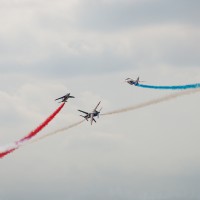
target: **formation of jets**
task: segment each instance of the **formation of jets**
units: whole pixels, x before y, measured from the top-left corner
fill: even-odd
[[[85,114],[85,116],[81,115],[80,116],[84,118],[88,121],[89,117],[91,120],[91,124],[92,126],[93,120],[96,124],[96,121],[94,117],[98,117],[98,119],[102,108],[98,111],[97,110],[98,107],[101,102],[101,100],[97,105],[92,112],[89,113],[81,110],[77,110]],[[62,100],[58,103],[64,102],[68,102],[66,101],[70,98],[75,98],[75,97],[70,95],[70,93],[67,93],[67,94],[63,96],[56,99],[55,100],[55,101],[60,100]]]
[[[96,123],[95,117],[98,117],[99,118],[100,113],[102,109],[102,107],[98,112],[97,109],[101,102],[102,101],[100,101],[93,110],[92,112],[86,112],[82,110],[78,110],[78,111],[83,113],[86,115],[79,115],[84,118],[86,118],[84,119],[88,121],[89,118],[92,126],[93,120]],[[136,80],[130,78],[126,78],[125,81],[131,85],[134,85],[136,86],[140,83],[138,82],[143,82],[139,80],[139,76]],[[70,95],[70,93],[67,93],[67,94],[63,96],[56,99],[55,100],[55,101],[60,100],[62,100],[58,103],[64,102],[68,102],[66,101],[70,98],[75,98],[75,97]]]

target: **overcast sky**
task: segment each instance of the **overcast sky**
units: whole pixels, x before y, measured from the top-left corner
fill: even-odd
[[[77,98],[70,100],[58,116],[39,134],[43,135],[75,123],[81,119],[77,109],[91,111],[101,99],[102,113],[130,106],[169,94],[175,91],[162,91],[139,88],[124,83],[124,79],[128,77],[135,78],[139,75],[146,84],[167,85],[176,85],[200,82],[200,11],[200,0],[170,0],[95,0],[0,0],[0,96],[1,100],[0,109],[0,121],[1,125],[0,144],[4,145],[23,137],[36,127],[54,111],[58,106],[54,99],[69,92]],[[199,107],[200,97],[198,93],[126,113],[100,117],[97,123],[92,126],[86,122],[76,127],[32,144],[26,145],[0,161],[0,200],[19,200],[23,199],[36,200],[67,200],[95,200],[108,199],[131,200],[200,200],[200,146]]]

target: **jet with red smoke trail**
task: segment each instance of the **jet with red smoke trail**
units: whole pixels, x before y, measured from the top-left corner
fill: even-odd
[[[64,102],[68,102],[66,101],[70,98],[75,98],[75,97],[70,95],[70,93],[67,93],[67,94],[63,96],[56,99],[54,100],[56,101],[61,99],[62,100],[58,103]]]
[[[65,103],[65,102],[61,104],[47,119],[35,129],[32,131],[30,133],[19,140],[15,142],[14,142],[2,151],[0,149],[0,158],[2,158],[8,154],[11,153],[17,149],[27,141],[36,136],[44,127],[48,125],[48,123],[52,121],[54,118],[61,110],[64,107]]]

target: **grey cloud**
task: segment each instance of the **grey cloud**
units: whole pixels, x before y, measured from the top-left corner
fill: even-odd
[[[162,1],[148,1],[144,2],[142,1],[137,3],[129,1],[128,3],[122,2],[115,2],[108,4],[104,2],[100,1],[97,4],[89,0],[83,3],[79,15],[79,24],[82,28],[86,28],[94,30],[103,31],[114,31],[117,29],[123,29],[129,27],[134,27],[147,25],[160,24],[177,23],[182,24],[186,24],[199,25],[199,10],[200,4],[198,0],[186,1],[188,0]]]
[[[130,200],[134,199],[145,200],[185,200],[189,199],[196,200],[200,198],[199,185],[199,145],[198,141],[199,135],[198,116],[199,110],[195,108],[199,101],[198,95],[187,97],[134,112],[124,113],[123,115],[104,118],[100,118],[97,124],[93,126],[85,123],[80,126],[62,134],[53,136],[34,144],[25,146],[1,160],[1,171],[0,196],[4,200],[13,200],[26,198],[31,200],[38,199],[56,199],[63,200],[67,198],[76,200],[83,199],[121,199]],[[145,80],[154,82],[157,80],[171,82],[175,78],[177,82],[181,80],[185,81],[188,76],[193,80],[193,75],[196,74],[198,79],[199,70],[186,70],[170,69],[166,67],[163,73],[163,69],[144,69],[143,73],[140,70],[109,75],[104,76],[100,75],[93,77],[89,76],[72,80],[71,85],[81,93],[82,87],[77,86],[77,82],[81,85],[87,85],[87,90],[94,91],[110,101],[112,108],[119,108],[142,101],[166,94],[166,91],[148,91],[122,84],[121,79],[125,74],[134,75],[139,73],[146,74]],[[25,98],[29,90],[30,100],[26,102],[24,106],[28,105],[30,102],[38,108],[38,113],[41,113],[45,106],[48,111],[51,109],[40,102],[34,102],[35,98],[31,99],[36,93],[43,85],[37,84],[34,91],[32,87],[21,91],[26,92],[21,98]],[[72,102],[64,109],[63,123],[59,124],[59,128],[65,126],[69,123],[65,116],[69,112],[68,107]],[[59,80],[64,83],[68,83],[67,79],[63,78]],[[42,99],[47,93],[41,94],[37,98]],[[56,127],[49,125],[49,132]],[[52,84],[50,80],[45,79],[46,84]],[[48,90],[49,94],[52,94],[52,85]],[[89,97],[86,103],[91,104],[91,100]],[[110,107],[103,107],[106,112]],[[76,101],[80,102],[81,100],[77,98]],[[183,71],[188,73],[184,75]]]
[[[197,13],[198,1],[143,1],[142,2],[120,1],[106,3],[102,1],[96,2],[87,1],[81,2],[74,7],[74,11],[68,16],[67,4],[62,3],[55,4],[55,10],[52,2],[45,8],[45,1],[32,8],[28,3],[26,6],[30,12],[25,13],[25,18],[20,14],[24,12],[25,7],[16,7],[15,11],[17,18],[16,22],[13,16],[9,15],[1,21],[10,25],[5,30],[2,28],[0,40],[0,67],[1,73],[31,74],[35,76],[46,77],[52,77],[56,75],[59,77],[64,77],[76,75],[101,73],[102,74],[129,69],[138,68],[142,66],[153,66],[165,64],[183,67],[188,67],[198,66],[200,61],[198,54],[199,50],[198,27],[197,19],[199,14]],[[156,31],[165,27],[165,25],[169,27],[166,33],[162,30],[159,35]],[[185,36],[179,38],[179,34],[185,33],[190,27],[195,33],[189,31]],[[149,35],[148,29],[152,29],[151,35]],[[124,39],[126,44],[128,48],[124,47]],[[95,52],[95,48],[101,49]],[[144,30],[138,32],[139,28]],[[175,28],[176,26],[184,28]],[[110,32],[106,30],[115,30]],[[193,28],[196,23],[197,27]]]
[[[98,73],[102,74],[103,73],[109,73],[113,71],[117,71],[129,68],[127,60],[124,58],[116,55],[111,52],[105,52],[101,55],[92,56],[90,55],[68,55],[58,54],[50,55],[47,59],[39,60],[33,63],[28,63],[26,64],[18,62],[18,64],[12,61],[6,62],[2,62],[1,72],[6,73],[26,74],[30,74],[41,77],[47,77],[45,76],[51,77],[57,75],[57,77],[68,77],[74,75],[78,75],[82,74],[82,75]],[[7,63],[12,62],[9,64]]]
[[[143,200],[147,199],[164,200],[171,200],[173,199],[178,200],[187,199],[198,200],[200,196],[199,189],[199,180],[198,176],[199,172],[198,166],[192,170],[191,174],[191,168],[188,168],[189,171],[185,171],[175,175],[163,175],[158,176],[155,171],[150,175],[148,175],[144,172],[140,172],[134,171],[134,167],[131,169],[123,169],[120,162],[124,162],[124,165],[128,166],[128,162],[121,158],[110,166],[105,162],[102,156],[98,158],[89,159],[90,162],[85,167],[81,167],[83,163],[79,162],[79,166],[76,165],[78,161],[76,161],[78,155],[73,154],[75,158],[72,160],[68,158],[69,154],[65,155],[65,166],[61,167],[62,163],[54,157],[54,161],[58,164],[50,164],[46,158],[40,161],[40,166],[38,170],[33,170],[31,164],[25,164],[22,166],[24,172],[17,171],[13,173],[19,172],[22,175],[17,177],[19,184],[14,183],[7,181],[3,182],[7,189],[0,194],[7,200],[19,199],[23,198],[36,199],[40,200],[45,198],[52,199],[58,198],[61,200],[68,198],[77,200],[82,199],[117,199],[124,200],[138,199]],[[83,156],[78,160],[87,162],[88,157],[80,152],[78,153]],[[99,166],[94,164],[97,160],[98,159],[100,164]],[[52,172],[45,172],[45,168],[50,169]],[[13,188],[11,193],[8,188]],[[20,176],[27,178],[20,179]],[[60,151],[55,151],[56,155]],[[4,188],[2,184],[0,188]],[[97,153],[93,148],[95,154]],[[29,174],[30,171],[33,174]]]

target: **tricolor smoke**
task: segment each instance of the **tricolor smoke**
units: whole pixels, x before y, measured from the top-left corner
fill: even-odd
[[[12,152],[17,149],[22,145],[23,145],[23,143],[29,140],[33,137],[37,135],[45,126],[47,126],[50,121],[52,121],[55,116],[60,112],[63,107],[64,107],[65,103],[61,104],[45,121],[39,126],[34,130],[30,132],[30,133],[21,139],[17,141],[10,145],[1,152],[0,153],[0,158],[2,158],[6,155]]]
[[[137,84],[136,86],[144,88],[155,89],[171,90],[178,90],[193,89],[200,88],[200,83],[198,83],[194,84],[183,85],[175,86],[157,86],[153,85]]]
[[[175,98],[183,96],[188,95],[195,93],[200,92],[200,89],[192,89],[194,90],[190,90],[182,92],[175,93],[170,95],[166,96],[156,99],[151,100],[137,105],[121,109],[109,112],[102,114],[103,115],[110,115],[126,112],[134,110],[139,109],[152,105],[167,101],[171,100]]]
[[[121,109],[109,112],[100,115],[110,115],[117,114],[134,110],[139,109],[152,105],[167,101],[171,100],[175,98],[200,92],[200,88],[198,89],[193,89],[176,93],[169,95],[156,99],[151,100],[137,105]],[[19,140],[3,150],[4,151],[0,151],[0,158],[1,158],[17,149],[18,148],[22,145],[23,145],[25,141],[29,140],[45,127],[60,111],[63,108],[64,104],[64,103],[51,115],[37,128],[26,136]],[[80,124],[86,120],[82,120],[82,121],[77,122],[69,126],[55,131],[51,133],[45,135],[38,139],[32,142],[34,142],[40,140],[55,134],[62,132],[79,125]]]

